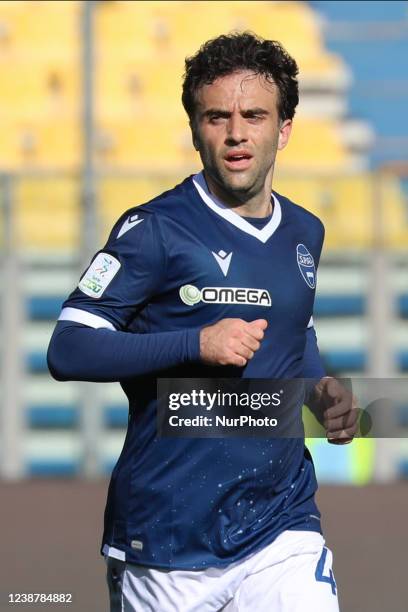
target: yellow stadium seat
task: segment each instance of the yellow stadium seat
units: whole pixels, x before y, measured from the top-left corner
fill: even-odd
[[[21,155],[18,134],[16,128],[7,121],[2,121],[2,131],[0,141],[0,165],[3,171],[10,172],[21,164]]]
[[[309,210],[320,218],[325,226],[325,249],[366,249],[371,247],[372,241],[372,221],[373,187],[370,175],[359,175],[346,177],[296,178],[288,178],[280,177],[276,182],[275,188],[292,199],[298,204]]]
[[[103,177],[99,183],[98,190],[101,236],[102,243],[107,239],[109,232],[114,224],[123,212],[130,208],[147,202],[158,194],[173,187],[177,179],[173,174],[155,175],[149,177],[145,172],[143,176],[135,177]],[[179,179],[181,180],[185,177],[180,174]]]
[[[40,121],[23,122],[14,126],[12,157],[16,158],[19,166],[26,169],[46,168],[53,169],[77,169],[81,159],[81,133],[77,122],[68,117],[61,116],[47,121]]]
[[[188,1],[183,3],[182,11],[172,6],[172,3],[168,3],[161,14],[166,21],[169,32],[170,42],[169,46],[172,51],[179,54],[183,57],[188,56],[196,52],[199,46],[209,39],[227,32],[233,28],[233,24],[231,20],[229,2],[194,2]]]
[[[143,115],[133,120],[126,119],[109,122],[100,122],[98,126],[98,139],[101,144],[97,152],[97,159],[104,167],[121,167],[127,169],[151,171],[155,170],[159,172],[166,168],[176,170],[186,164],[190,164],[196,157],[191,142],[191,138],[187,120],[169,122],[166,116],[152,118],[147,115]]]
[[[15,197],[15,224],[16,228],[15,245],[23,251],[34,251],[53,250],[72,252],[79,247],[79,235],[81,226],[80,205],[80,186],[78,180],[71,178],[62,178],[37,177],[22,179],[16,182]]]
[[[80,16],[82,9],[82,2],[74,1],[56,2],[52,0],[46,1],[37,1],[0,2],[0,26],[7,31],[7,49],[12,55],[16,53],[21,56],[25,56],[31,64],[42,59],[52,57],[57,63],[73,53],[78,54],[80,47]]]
[[[312,119],[300,117],[295,119],[294,125],[290,140],[286,148],[278,153],[278,163],[287,170],[292,169],[296,171],[300,169],[341,170],[349,166],[350,160],[348,153],[340,138],[340,128],[333,120],[323,119]]]
[[[181,93],[183,64],[170,60],[158,62],[151,61],[141,62],[125,58],[122,62],[116,63],[110,60],[100,66],[96,74],[96,92],[95,101],[98,117],[103,119],[130,117],[147,111],[153,118],[156,114],[165,113],[170,120],[184,116],[184,112],[181,102]]]
[[[26,121],[18,123],[9,123],[3,131],[0,146],[0,163],[3,169],[10,170],[16,167],[27,170],[38,169],[76,169],[80,162],[81,143],[80,138],[80,132],[76,123],[61,117],[54,121],[42,122]]]
[[[156,5],[168,4],[170,3],[142,2],[105,2],[99,3],[95,14],[95,36],[97,43],[97,53],[98,59],[101,63],[116,56],[138,59],[152,58],[156,52],[160,53],[163,45],[166,47],[167,38],[165,25],[160,23],[160,17],[155,15]],[[176,5],[181,3],[175,2],[170,4]]]
[[[63,63],[58,65],[46,63],[36,67],[24,61],[17,66],[13,64],[6,65],[0,61],[0,79],[3,84],[2,104],[0,110],[0,117],[6,121],[13,120],[24,121],[37,120],[41,121],[51,117],[63,116],[69,113],[78,115],[80,107],[80,76],[73,63]]]
[[[323,222],[326,228],[325,249],[348,249],[365,250],[373,248],[408,249],[408,216],[400,183],[396,177],[391,175],[376,175],[365,173],[355,175],[330,177],[286,177],[280,171],[274,184],[274,188],[318,216]]]

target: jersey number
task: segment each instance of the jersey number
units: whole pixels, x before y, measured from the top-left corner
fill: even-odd
[[[329,576],[323,575],[327,552],[327,548],[324,547],[320,558],[317,564],[315,575],[315,580],[319,582],[330,583],[333,595],[336,595],[336,584],[333,573],[331,567],[329,570]]]

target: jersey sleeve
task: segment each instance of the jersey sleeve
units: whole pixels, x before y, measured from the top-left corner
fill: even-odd
[[[313,316],[311,316],[305,334],[306,338],[303,359],[302,376],[305,378],[315,379],[319,380],[326,375],[325,369],[319,351],[316,333],[314,326]],[[314,216],[315,222],[313,236],[313,247],[315,262],[316,274],[320,260],[325,234],[325,229],[323,224],[320,219]]]
[[[153,333],[129,333],[129,324],[137,314],[157,293],[164,285],[166,274],[166,259],[164,246],[158,224],[154,214],[139,209],[137,213],[124,215],[114,227],[105,247],[95,255],[89,267],[82,276],[77,287],[63,304],[63,308],[49,345],[47,357],[50,373],[58,380],[78,380],[111,382],[160,371],[188,362],[194,362],[200,359],[199,328]]]
[[[137,376],[155,373],[185,363],[189,363],[200,360],[199,330],[193,329],[155,333],[137,334],[92,327],[66,320],[62,320],[57,323],[48,348],[47,359],[49,369],[53,377],[60,381],[75,380],[102,382],[122,381]]]
[[[303,356],[302,371],[302,378],[308,378],[319,380],[326,375],[325,369],[319,352],[316,333],[313,324],[307,328],[306,335],[306,342]]]
[[[130,322],[163,285],[166,271],[165,251],[158,223],[155,214],[145,211],[134,209],[121,217],[114,227],[104,248],[95,255],[89,267],[82,276],[76,288],[64,303],[59,320],[69,320],[96,328],[106,327],[115,330],[126,331]]]

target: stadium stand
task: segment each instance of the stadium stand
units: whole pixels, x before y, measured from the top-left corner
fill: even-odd
[[[113,225],[125,209],[148,201],[157,194],[169,189],[183,178],[180,172],[179,177],[171,173],[167,172],[162,175],[155,175],[151,177],[146,173],[139,177],[113,176],[106,175],[102,177],[99,183],[98,195],[100,204],[101,228],[102,233],[101,238],[102,243],[106,238]]]
[[[79,163],[80,148],[79,119],[80,108],[79,33],[79,22],[81,2],[59,2],[2,2],[0,9],[0,72],[3,93],[0,114],[2,125],[7,125],[7,138],[0,143],[0,166],[8,170],[31,167],[73,167]]]
[[[408,220],[405,204],[405,196],[400,183],[396,177],[389,173],[384,173],[380,176],[367,173],[325,177],[297,176],[295,181],[292,177],[287,177],[279,171],[276,178],[276,190],[288,195],[321,218],[325,226],[325,249],[339,251],[349,249],[357,252],[380,246],[396,250],[406,250],[408,242]]]
[[[51,175],[28,178],[22,178],[16,181],[14,196],[15,206],[14,213],[15,217],[16,245],[19,250],[31,253],[40,251],[53,252],[59,255],[72,252],[79,247],[80,224],[81,220],[80,207],[80,185],[77,179],[65,176],[61,178]]]
[[[197,42],[237,27],[253,29],[261,34],[278,37],[284,33],[288,33],[282,41],[302,59],[302,83],[306,92],[322,85],[327,91],[344,89],[347,79],[347,71],[339,58],[326,52],[322,45],[314,19],[304,2],[259,3],[257,12],[245,7],[241,1],[218,4],[176,2],[170,4],[152,3],[142,9],[142,23],[146,20],[143,37],[151,42],[134,50],[129,41],[134,40],[140,27],[138,23],[139,6],[132,3],[105,3],[96,14],[96,28],[101,42],[97,73],[98,121],[104,121],[103,132],[107,135],[106,158],[109,164],[146,166],[150,163],[160,164],[171,159],[175,166],[184,162],[199,163],[189,145],[190,157],[186,156],[186,147],[190,142],[180,101],[180,88],[185,56],[196,48]],[[350,163],[334,122],[329,120],[316,131],[315,124],[300,118],[296,145],[281,160],[288,168],[313,165],[334,168]],[[308,147],[312,133],[319,155],[313,162]],[[195,11],[200,11],[200,19],[191,21],[187,8],[190,4]],[[154,115],[154,125],[148,118]],[[169,158],[168,147],[173,151]],[[165,128],[160,124],[161,115]],[[146,131],[150,135],[146,142]],[[126,34],[119,37],[118,32]]]
[[[408,53],[407,20],[407,9],[406,2],[390,1],[386,4],[377,2],[369,3],[359,0],[352,2],[335,2],[320,0],[309,3],[317,11],[324,26],[322,30],[326,47],[332,52],[341,55],[353,72],[354,78],[350,84],[349,97],[350,112],[357,117],[363,117],[374,125],[376,129],[375,145],[367,152],[373,167],[400,160],[406,161],[408,157],[408,125],[406,119],[406,111],[408,100],[406,57]]]

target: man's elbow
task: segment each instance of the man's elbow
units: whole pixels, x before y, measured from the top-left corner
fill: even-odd
[[[72,372],[69,371],[69,360],[65,357],[64,350],[57,338],[53,336],[50,342],[47,353],[47,363],[51,376],[56,380],[62,382],[72,380]]]

